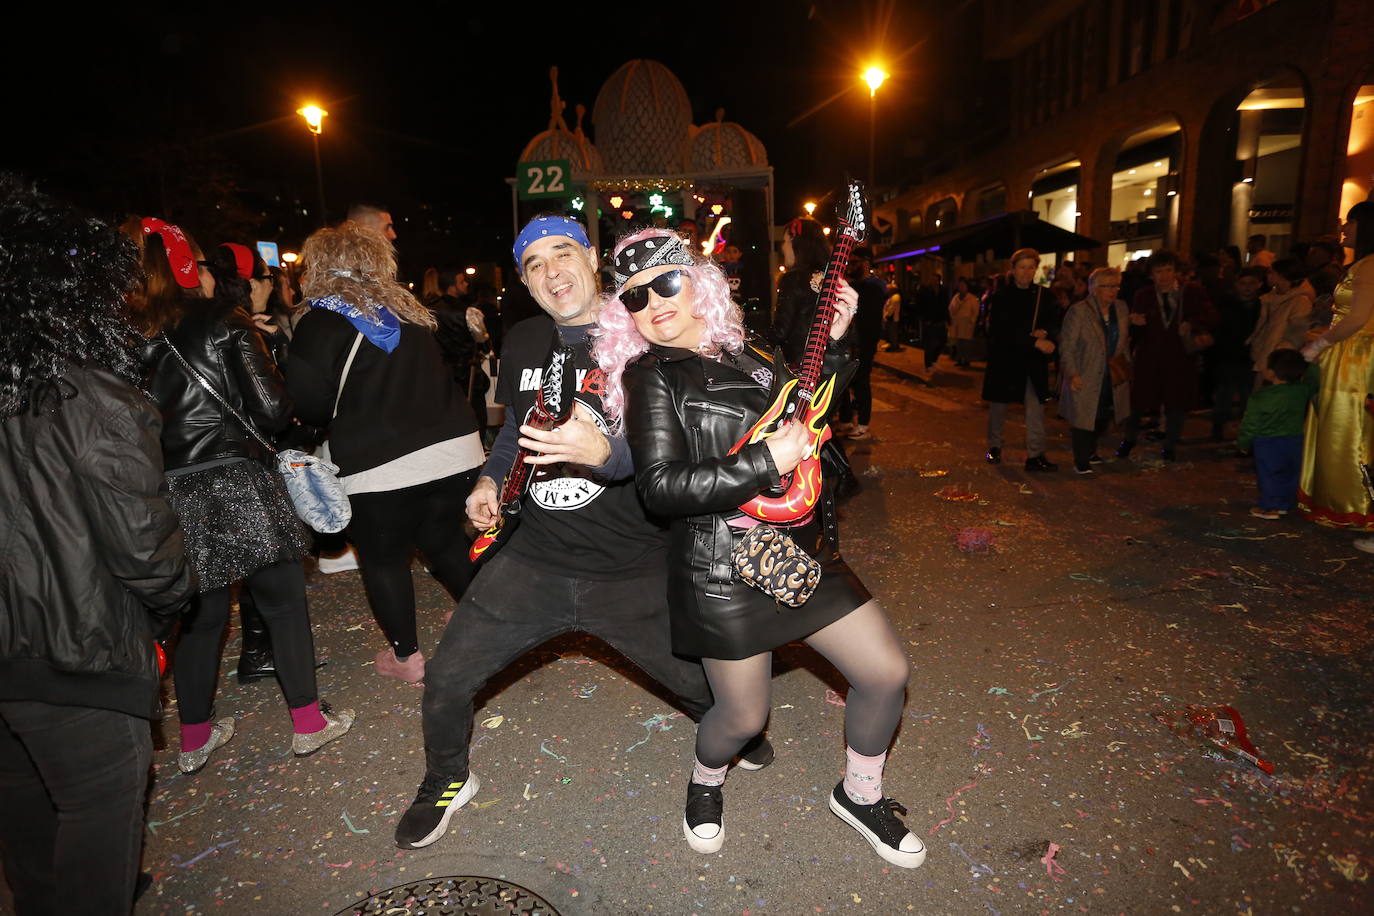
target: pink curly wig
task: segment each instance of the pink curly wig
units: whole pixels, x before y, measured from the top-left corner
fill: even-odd
[[[731,298],[728,283],[721,269],[712,261],[692,251],[694,265],[679,267],[691,281],[693,293],[692,312],[705,323],[698,353],[708,357],[718,356],[722,351],[739,352],[744,346],[745,334],[742,314]],[[606,392],[603,403],[613,430],[619,430],[625,405],[625,397],[622,379],[625,368],[650,349],[649,344],[637,330],[632,316],[620,301],[618,291],[604,305],[600,313],[592,351],[594,357],[606,376]],[[667,230],[651,228],[637,231],[620,239],[613,252],[617,256],[623,249],[645,239],[672,236]]]

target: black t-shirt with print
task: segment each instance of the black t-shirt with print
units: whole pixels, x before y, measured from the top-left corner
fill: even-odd
[[[557,574],[578,578],[616,579],[656,565],[665,566],[667,529],[648,518],[631,477],[609,482],[580,466],[561,465],[535,470],[524,504],[520,525],[505,548]],[[549,317],[541,315],[516,324],[504,341],[495,397],[523,423],[533,408],[545,364],[552,349],[554,325]],[[603,432],[608,430],[601,398],[605,377],[592,359],[585,335],[590,326],[558,329],[575,351],[576,400],[591,411]]]

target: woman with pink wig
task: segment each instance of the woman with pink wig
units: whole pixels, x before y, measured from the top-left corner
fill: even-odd
[[[829,807],[891,864],[914,869],[924,861],[924,845],[893,813],[903,808],[882,793],[883,764],[902,712],[909,665],[887,616],[839,555],[833,500],[826,492],[811,513],[787,525],[773,523],[821,568],[819,585],[799,606],[788,606],[743,581],[732,567],[732,551],[758,522],[738,507],[775,488],[809,455],[812,445],[805,425],[791,421],[769,438],[734,449],[773,402],[791,374],[781,356],[748,339],[720,268],[696,255],[677,235],[655,229],[636,232],[616,245],[614,265],[617,293],[601,311],[595,355],[607,376],[606,408],[615,422],[624,424],[637,471],[637,485],[648,512],[671,520],[669,591],[674,653],[701,657],[716,702],[698,726],[683,825],[685,840],[696,852],[716,853],[724,841],[722,787],[729,762],[766,723],[770,704],[772,649],[800,638],[823,655],[851,682],[846,709],[847,773],[831,794]],[[854,366],[841,341],[857,309],[858,295],[841,280],[838,306],[825,359],[825,374],[846,382]]]

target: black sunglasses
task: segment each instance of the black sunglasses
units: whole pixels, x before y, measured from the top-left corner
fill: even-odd
[[[648,294],[650,289],[661,298],[671,298],[681,292],[683,275],[681,270],[676,269],[660,275],[648,283],[622,290],[618,298],[629,313],[636,313],[644,309],[648,303]]]

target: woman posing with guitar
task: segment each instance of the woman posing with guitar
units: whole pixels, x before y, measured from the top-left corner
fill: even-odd
[[[814,454],[830,433],[824,422],[837,371],[847,376],[852,363],[839,344],[857,308],[857,295],[842,279],[843,264],[831,264],[818,313],[814,368],[827,379],[795,408],[797,417],[769,436],[759,430],[797,385],[781,356],[748,340],[719,267],[694,255],[677,236],[646,229],[619,242],[614,260],[618,293],[602,311],[596,355],[607,376],[606,406],[625,426],[636,466],[638,487],[649,512],[672,520],[669,582],[674,652],[701,657],[716,703],[700,722],[682,829],[691,848],[708,854],[720,849],[724,838],[722,786],[728,764],[747,740],[764,728],[770,708],[771,650],[801,638],[836,666],[851,684],[846,710],[848,767],[830,800],[831,810],[861,833],[885,860],[901,867],[916,867],[924,860],[924,846],[895,816],[896,803],[882,794],[882,767],[903,708],[909,665],[885,613],[838,554],[833,503],[819,488],[807,496],[804,482],[820,483]],[[764,569],[773,558],[743,557],[741,573],[732,566],[732,552],[760,534],[776,543],[778,531],[790,536],[813,569],[799,570],[772,595],[756,589],[740,577]]]

